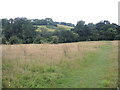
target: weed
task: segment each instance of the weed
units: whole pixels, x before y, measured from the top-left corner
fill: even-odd
[[[104,87],[108,87],[110,85],[110,81],[108,80],[104,80],[103,79],[102,84]]]

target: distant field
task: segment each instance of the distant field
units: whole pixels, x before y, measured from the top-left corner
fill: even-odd
[[[70,30],[74,28],[74,27],[62,25],[57,25],[57,27],[53,26],[40,25],[34,25],[38,27],[36,30],[36,31],[47,30],[53,32],[56,30]]]
[[[74,43],[54,44],[29,44],[9,45],[2,45],[3,49],[3,63],[2,67],[3,73],[3,87],[10,88],[115,88],[117,87],[117,83],[118,77],[117,78],[118,72],[118,41],[96,41],[92,42],[82,42]]]
[[[58,27],[62,27],[66,29],[66,30],[70,30],[74,28],[74,27],[62,25],[58,25]]]

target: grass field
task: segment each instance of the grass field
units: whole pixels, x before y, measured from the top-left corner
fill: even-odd
[[[56,30],[70,30],[74,28],[74,27],[62,25],[57,25],[57,28],[56,26],[44,25],[33,25],[39,27],[35,30],[38,31],[40,31],[45,30],[53,32]]]
[[[3,57],[2,63],[3,63],[2,67],[3,73],[3,80],[2,78],[3,83],[3,87],[12,88],[64,88],[113,88],[117,87],[118,73],[118,41],[95,41],[93,42],[82,42],[74,43],[54,44],[32,44],[6,45],[2,45],[3,53]]]

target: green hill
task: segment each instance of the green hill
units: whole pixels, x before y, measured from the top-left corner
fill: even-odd
[[[48,25],[33,25],[38,28],[35,30],[37,31],[45,30],[53,32],[56,30],[70,30],[74,28],[74,27],[64,25],[60,25],[58,23],[56,28],[56,26]]]

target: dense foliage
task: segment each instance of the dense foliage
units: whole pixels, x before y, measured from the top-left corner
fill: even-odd
[[[16,18],[14,19],[2,19],[2,43],[5,44],[21,44],[38,43],[36,44],[43,43],[63,43],[70,42],[87,41],[91,41],[108,40],[120,40],[120,26],[114,23],[111,24],[110,22],[106,20],[104,21],[100,21],[99,23],[95,24],[91,23],[87,24],[85,24],[85,21],[79,21],[76,26],[74,24],[63,22],[54,22],[51,18],[41,19],[43,20],[35,19],[20,18]],[[39,32],[35,30],[38,28],[37,25],[44,25],[50,28],[55,28],[59,27],[56,25],[63,25],[75,27],[73,29],[69,30],[63,29],[65,28],[59,29],[57,29],[53,32],[49,31],[45,29],[43,29]]]

